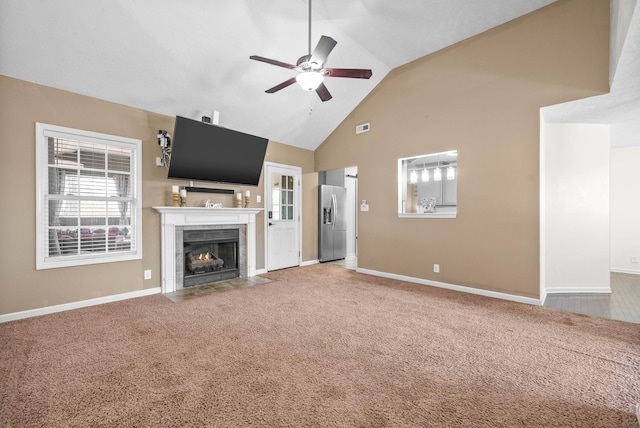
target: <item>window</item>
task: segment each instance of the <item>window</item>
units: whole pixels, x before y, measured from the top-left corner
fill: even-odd
[[[137,140],[45,124],[36,123],[36,177],[37,181],[36,268],[42,269],[129,260],[141,258],[141,141]]]

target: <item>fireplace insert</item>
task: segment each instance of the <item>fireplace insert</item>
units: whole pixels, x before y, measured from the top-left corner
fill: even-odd
[[[184,271],[183,287],[190,287],[238,277],[239,273],[238,259],[239,229],[210,229],[208,230],[194,230],[184,231],[183,239]]]

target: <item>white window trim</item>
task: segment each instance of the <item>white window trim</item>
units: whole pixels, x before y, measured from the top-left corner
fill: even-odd
[[[142,259],[142,140],[111,135],[41,123],[36,123],[36,266],[36,270],[133,260]],[[70,256],[55,258],[48,258],[44,242],[44,237],[47,231],[43,221],[45,213],[45,199],[48,193],[48,167],[47,150],[49,137],[53,137],[124,146],[131,148],[135,151],[135,185],[132,189],[134,201],[135,213],[132,223],[136,241],[135,250],[125,253],[120,253]]]

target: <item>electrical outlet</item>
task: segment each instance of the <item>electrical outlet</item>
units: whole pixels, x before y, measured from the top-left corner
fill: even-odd
[[[145,270],[144,273],[144,279],[147,280],[151,279],[152,275],[151,270]]]
[[[440,271],[440,269],[439,264],[434,264],[434,273],[439,273]]]
[[[261,195],[257,195],[256,197],[256,201],[257,203],[261,203]]]
[[[162,157],[158,157],[154,158],[156,159],[156,166],[164,166],[164,162]]]

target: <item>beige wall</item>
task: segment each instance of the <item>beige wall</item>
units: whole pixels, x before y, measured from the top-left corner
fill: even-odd
[[[303,261],[317,259],[317,171],[358,166],[359,199],[368,199],[371,211],[359,214],[359,267],[533,297],[538,297],[539,273],[538,163],[539,107],[607,92],[609,0],[560,0],[552,6],[392,71],[315,153],[270,142],[266,161],[303,167]],[[166,169],[154,166],[159,152],[156,137],[157,129],[173,130],[173,118],[0,76],[0,126],[2,130],[0,166],[0,221],[3,231],[0,243],[0,315],[160,286],[160,218],[151,206],[168,204],[168,188],[177,182],[166,180]],[[35,121],[140,139],[143,143],[143,260],[35,271]],[[458,219],[398,219],[397,210],[396,158],[458,148],[459,154]],[[264,267],[264,230],[262,214],[258,219],[258,268]],[[371,121],[372,132],[354,136],[354,125]],[[187,204],[198,205],[208,196],[191,194]],[[145,268],[152,270],[152,280],[142,280]],[[441,274],[432,274],[432,263],[440,263]],[[262,182],[258,188],[230,188],[262,192]]]
[[[179,180],[168,180],[166,168],[155,166],[155,157],[160,155],[156,134],[159,129],[173,130],[174,118],[144,111],[6,77],[0,75],[0,129],[2,129],[0,167],[0,221],[3,237],[0,243],[0,314],[4,314],[157,287],[161,284],[160,216],[152,207],[170,204],[170,185],[175,184],[188,184]],[[142,160],[143,186],[142,193],[143,260],[35,271],[35,125],[39,122],[133,138],[142,140]],[[317,175],[313,171],[313,152],[281,144],[270,142],[267,151],[267,161],[300,166],[303,170],[303,201],[317,204],[316,197]],[[305,205],[303,223],[303,260],[317,259],[315,213]],[[224,195],[191,193],[188,197],[188,205],[201,205],[208,198],[232,207],[232,196]],[[257,268],[264,268],[263,215],[258,217]],[[252,191],[252,206],[263,206],[255,203],[255,195],[263,191],[262,180],[257,188],[220,185],[201,185],[205,187],[229,188]],[[152,270],[152,280],[143,280],[143,272],[146,268]]]
[[[359,212],[358,229],[359,267],[378,271],[537,298],[539,293],[539,109],[544,106],[608,92],[609,0],[561,0],[548,7],[392,71],[316,151],[315,163],[317,171],[356,165],[358,170],[359,199],[367,199],[369,212]],[[397,217],[397,158],[444,151],[458,149],[458,215],[456,219],[410,219]],[[371,132],[355,135],[355,125],[371,121]],[[440,263],[440,274],[433,273],[433,263]]]

